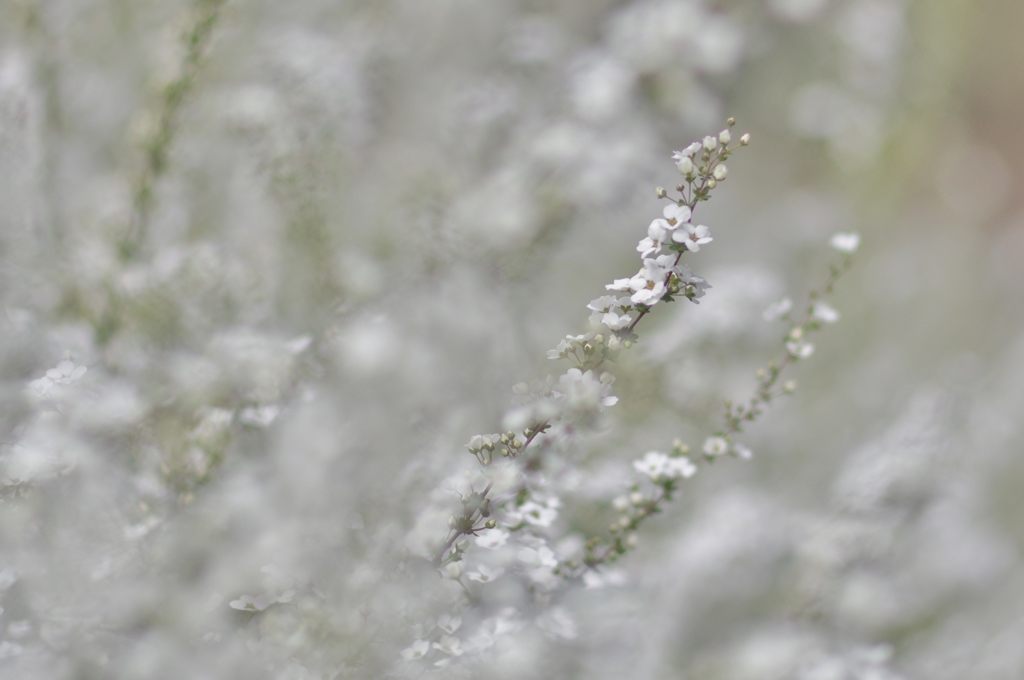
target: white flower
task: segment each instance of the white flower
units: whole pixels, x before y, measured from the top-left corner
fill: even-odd
[[[461,647],[461,641],[453,636],[449,635],[444,635],[441,639],[439,643],[433,643],[432,647],[441,651],[444,653],[454,657],[460,656],[464,653]]]
[[[86,373],[88,367],[82,366],[76,366],[70,359],[64,359],[58,363],[56,367],[48,370],[45,376],[56,384],[66,385],[76,381]]]
[[[728,170],[726,164],[721,164],[716,166],[711,175],[718,181],[723,181],[727,176]]]
[[[631,290],[631,278],[615,279],[612,284],[606,284],[606,290],[628,291]]]
[[[509,532],[498,528],[488,529],[478,532],[475,538],[476,544],[480,547],[492,550],[495,550],[504,546],[509,538]]]
[[[830,246],[841,252],[848,253],[852,253],[856,251],[859,245],[860,239],[859,233],[851,232],[840,232],[833,235],[830,240]]]
[[[765,321],[774,321],[784,317],[792,308],[793,302],[789,297],[785,297],[780,300],[771,304],[763,311],[762,315]]]
[[[668,455],[655,451],[650,451],[640,459],[633,462],[634,468],[640,472],[649,476],[652,480],[656,480],[664,474],[668,461]]]
[[[791,340],[786,343],[786,349],[793,358],[800,359],[810,357],[814,351],[814,345],[801,339],[797,340]]]
[[[401,652],[402,658],[408,661],[415,660],[422,658],[430,651],[430,643],[426,640],[419,639],[415,641],[412,645]]]
[[[618,306],[618,299],[614,296],[610,295],[606,295],[591,301],[587,306],[588,309],[599,312],[607,312]]]
[[[527,501],[521,505],[516,513],[517,517],[523,521],[534,526],[547,527],[551,525],[557,518],[558,514],[556,509],[549,504],[545,505],[532,501]]]
[[[542,567],[553,568],[557,566],[558,562],[552,550],[546,546],[541,546],[538,548],[522,548],[518,553],[519,560],[529,565]]]
[[[452,635],[461,626],[462,622],[461,617],[453,617],[447,614],[443,614],[438,619],[437,624],[440,629],[447,634]]]
[[[674,204],[670,204],[663,209],[663,213],[665,220],[671,228],[675,228],[690,220],[692,214],[689,206]]]
[[[691,158],[700,150],[702,146],[701,142],[694,142],[683,149],[679,151],[675,151],[673,154],[672,159],[678,162],[685,158]]]
[[[589,370],[584,373],[579,368],[571,368],[559,378],[559,385],[562,391],[552,391],[556,397],[566,402],[569,408],[585,411],[595,409],[601,406],[611,406],[617,403],[618,398],[610,395],[611,384],[614,380],[609,373],[603,373],[599,379],[595,378],[593,372]]]
[[[825,323],[835,323],[839,318],[839,314],[836,310],[826,303],[818,301],[814,303],[812,313],[814,318]]]
[[[701,225],[695,226],[691,224],[687,223],[680,229],[674,232],[672,236],[673,241],[684,244],[688,250],[695,252],[699,250],[701,245],[709,243],[713,240],[707,226]]]
[[[683,176],[688,178],[693,176],[695,173],[695,167],[693,162],[690,157],[685,156],[677,162],[677,169]]]
[[[601,322],[611,330],[619,330],[628,326],[632,322],[632,318],[627,315],[614,312],[607,312],[601,318]]]
[[[724,145],[728,145],[731,141],[731,132],[727,129],[720,131],[718,138],[720,142]]]
[[[501,568],[490,569],[483,565],[480,565],[476,571],[468,572],[467,576],[471,580],[483,583],[488,583],[495,580],[504,574],[505,570]]]
[[[718,145],[718,140],[714,137],[710,136],[706,136],[703,140],[703,149],[709,152],[715,150]]]
[[[718,456],[727,453],[729,449],[729,442],[722,437],[715,436],[707,438],[703,446],[704,453],[710,456]]]
[[[255,597],[247,595],[243,595],[237,599],[230,602],[229,606],[234,609],[242,611],[263,611],[273,603],[261,595]]]
[[[687,458],[680,457],[672,458],[670,457],[665,465],[665,471],[670,477],[675,478],[681,477],[687,479],[695,475],[697,471],[697,467],[692,461]]]
[[[241,423],[257,427],[265,427],[271,424],[279,416],[280,408],[276,405],[271,404],[262,406],[245,408],[239,413],[239,420]]]

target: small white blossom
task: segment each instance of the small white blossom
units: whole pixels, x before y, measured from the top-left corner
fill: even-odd
[[[656,480],[664,474],[668,460],[668,455],[655,451],[650,451],[644,455],[641,459],[634,461],[633,465],[636,470],[648,476],[653,480]]]
[[[679,151],[674,152],[672,157],[676,162],[680,161],[684,158],[692,158],[702,147],[702,142],[694,142],[683,149]]]
[[[467,576],[471,580],[483,583],[488,583],[494,581],[505,573],[505,570],[501,568],[490,569],[483,565],[480,565],[476,571],[468,572]]]
[[[476,536],[475,539],[476,544],[480,547],[493,550],[499,549],[505,545],[509,537],[509,532],[499,528],[481,530]]]
[[[665,470],[668,475],[674,478],[682,477],[686,479],[690,478],[696,474],[697,468],[695,464],[687,458],[678,457],[674,459],[670,457],[665,466]]]
[[[729,448],[729,442],[723,437],[714,436],[707,438],[703,446],[704,453],[710,456],[719,456],[728,452]]]
[[[689,250],[693,252],[699,251],[701,245],[709,243],[713,240],[707,226],[701,225],[694,226],[688,223],[672,234],[672,240],[685,246]]]
[[[612,284],[608,284],[604,287],[608,290],[627,291],[631,290],[631,278],[623,278],[621,279],[615,279]]]
[[[709,152],[715,150],[718,145],[718,140],[714,137],[710,136],[706,136],[703,140],[703,149]]]
[[[859,245],[860,239],[859,233],[851,232],[839,232],[832,236],[830,240],[830,246],[841,252],[848,253],[852,253],[856,251]]]
[[[731,134],[730,130],[726,129],[720,132],[718,138],[720,143],[724,145],[728,145],[731,141]]]
[[[791,340],[786,343],[786,348],[790,355],[796,359],[809,358],[813,353],[815,348],[813,344],[800,339],[796,340]]]
[[[256,596],[242,595],[237,599],[230,602],[229,606],[234,609],[242,611],[262,611],[269,607],[273,602],[262,596]]]
[[[462,621],[461,617],[454,617],[447,614],[443,614],[438,619],[437,624],[440,629],[447,634],[451,635],[461,627]]]
[[[693,176],[696,170],[693,162],[690,157],[685,156],[677,162],[677,169],[683,176],[689,178]]]
[[[612,330],[619,330],[628,327],[632,321],[632,318],[628,315],[615,312],[608,312],[601,316],[601,323],[603,324]]]
[[[412,645],[402,651],[401,654],[402,658],[408,661],[417,660],[424,657],[430,651],[430,645],[429,641],[420,639],[415,641]]]
[[[774,321],[785,317],[792,308],[793,302],[789,297],[785,297],[780,300],[771,304],[761,313],[765,321]]]
[[[826,303],[818,301],[814,303],[812,313],[814,318],[825,323],[833,323],[839,320],[839,314],[836,310]]]
[[[433,643],[432,647],[441,651],[446,654],[453,657],[457,657],[462,655],[461,642],[458,638],[450,635],[444,635],[438,643]]]
[[[728,170],[726,164],[721,164],[716,166],[712,173],[713,177],[718,181],[723,181],[727,176]]]

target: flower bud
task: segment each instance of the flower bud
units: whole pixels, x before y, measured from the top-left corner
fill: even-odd
[[[708,136],[703,139],[703,147],[706,151],[710,152],[717,148],[718,141],[715,137]]]
[[[718,181],[723,181],[726,177],[728,172],[727,165],[722,164],[715,167],[713,174],[714,179]]]
[[[750,141],[750,134],[748,133],[744,133],[740,138],[740,143],[743,147],[744,146],[748,145]]]
[[[677,164],[677,168],[680,173],[685,176],[689,176],[693,174],[695,169],[692,160],[688,157],[683,157]]]
[[[721,131],[718,138],[720,143],[724,145],[728,145],[731,141],[731,132],[727,129],[722,131]]]
[[[709,189],[713,189],[717,186],[717,182],[714,177],[707,179],[707,182],[706,187]]]
[[[660,186],[656,188],[656,194],[659,199],[668,197],[667,196],[667,192],[664,187]]]

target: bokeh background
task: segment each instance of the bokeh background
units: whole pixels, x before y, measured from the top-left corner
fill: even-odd
[[[0,425],[0,676],[15,678],[497,677],[741,680],[1017,679],[1024,676],[1023,462],[1024,374],[1024,266],[1023,5],[1015,0],[490,0],[175,1],[5,0],[0,1]],[[729,115],[754,141],[729,161],[730,175],[696,214],[716,238],[689,261],[714,287],[700,305],[660,305],[640,329],[640,344],[613,369],[619,400],[600,431],[582,438],[551,474],[564,505],[552,538],[586,535],[615,518],[609,506],[638,455],[680,437],[695,447],[721,423],[721,401],[750,393],[756,369],[779,352],[786,327],[761,320],[762,309],[787,294],[799,301],[828,271],[830,234],[858,230],[863,246],[832,300],[843,318],[816,338],[817,353],[792,372],[800,387],[745,433],[752,461],[723,460],[688,482],[681,499],[640,531],[640,544],[598,588],[568,587],[545,600],[507,586],[472,606],[452,609],[460,596],[419,558],[424,542],[440,540],[458,499],[446,481],[474,462],[462,447],[472,434],[498,431],[516,384],[566,370],[544,358],[564,334],[586,330],[587,303],[637,267],[635,245],[660,209],[653,187],[678,182],[670,152],[721,128]],[[507,621],[482,668],[436,649],[422,666],[398,657],[445,612]]]

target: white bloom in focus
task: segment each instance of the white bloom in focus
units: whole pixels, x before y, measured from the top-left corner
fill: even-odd
[[[682,150],[673,152],[672,159],[678,162],[685,158],[692,158],[702,147],[702,142],[693,142]]]
[[[618,299],[614,296],[606,295],[591,301],[587,306],[588,309],[599,312],[607,312],[618,306]]]
[[[677,169],[683,176],[688,178],[694,175],[696,170],[693,162],[690,157],[685,156],[677,162]]]
[[[607,290],[627,291],[631,290],[631,278],[624,278],[620,279],[616,279],[612,284],[605,285]]]
[[[488,583],[495,580],[504,574],[505,570],[501,568],[490,569],[483,565],[480,565],[476,571],[468,572],[467,576],[471,580],[483,583]]]
[[[673,233],[672,240],[685,246],[689,250],[693,252],[699,251],[701,245],[709,243],[713,240],[707,226],[701,225],[695,226],[689,223]]]
[[[726,130],[721,131],[718,137],[719,141],[724,145],[728,145],[731,141],[731,133],[728,129],[724,129]]]
[[[763,311],[762,316],[765,321],[774,321],[783,318],[792,309],[793,303],[789,297],[785,297],[780,300],[771,304]]]
[[[505,545],[509,537],[509,532],[498,528],[486,529],[477,533],[475,540],[477,546],[488,549],[493,550],[499,549]]]
[[[415,641],[412,645],[401,652],[402,658],[408,661],[417,660],[424,657],[430,651],[430,643],[426,640],[419,639]]]
[[[839,314],[836,310],[826,303],[818,301],[813,304],[813,311],[812,313],[814,318],[825,323],[833,323],[839,320]]]
[[[830,246],[841,252],[848,253],[852,253],[856,251],[859,245],[860,239],[859,233],[851,232],[839,232],[832,236],[830,240]]]
[[[722,437],[714,436],[716,437],[709,437],[705,442],[703,446],[703,452],[709,456],[719,456],[728,452],[729,448],[729,442]]]
[[[613,312],[608,312],[601,317],[601,323],[603,324],[612,330],[619,330],[628,327],[632,320],[630,316]]]
[[[708,152],[712,151],[716,149],[718,145],[718,140],[714,137],[710,136],[706,136],[703,140],[703,148]]]

